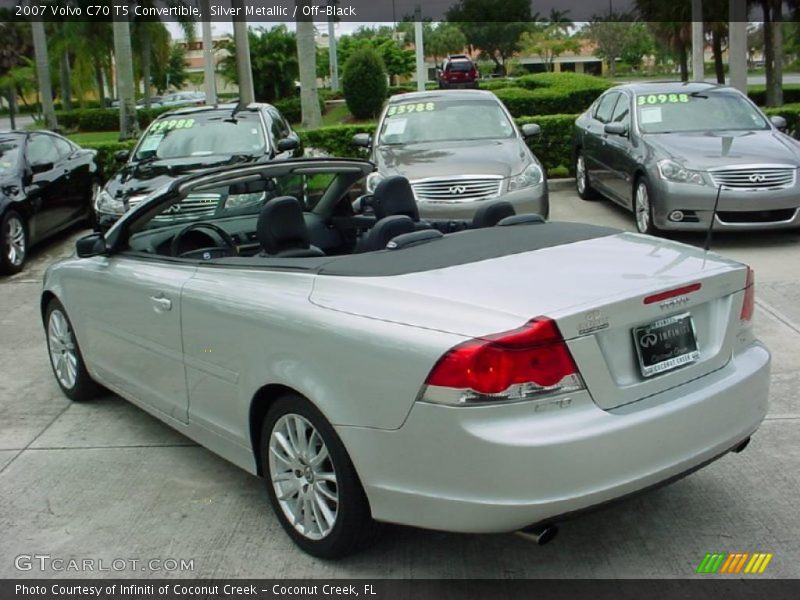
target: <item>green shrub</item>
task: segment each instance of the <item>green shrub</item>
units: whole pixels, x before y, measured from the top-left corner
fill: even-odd
[[[766,87],[763,85],[753,85],[748,87],[748,95],[753,102],[760,106],[764,106],[766,103]],[[783,100],[785,104],[800,103],[800,85],[783,85]]]
[[[117,131],[119,127],[119,110],[115,108],[102,109],[97,108],[93,109],[78,109],[70,111],[57,111],[57,119],[60,127],[68,130],[82,132],[105,131]],[[152,121],[160,115],[177,107],[157,107],[149,109],[138,109],[136,113],[139,124],[142,129],[146,128]]]
[[[97,150],[97,154],[95,160],[105,180],[110,179],[123,165],[123,163],[117,162],[114,155],[121,150],[126,150],[131,151],[137,142],[130,140],[130,141],[111,143],[87,144],[84,148]]]
[[[787,122],[787,132],[795,138],[800,140],[800,103],[795,103],[793,104],[786,104],[780,107],[773,107],[763,109],[767,116],[781,116],[785,118]]]
[[[358,133],[365,133],[374,134],[376,127],[375,123],[354,125],[338,125],[297,132],[301,138],[303,145],[307,150],[312,149],[331,156],[350,158],[366,158],[367,154],[365,149],[352,145],[352,136]]]
[[[349,57],[344,66],[344,73],[342,81],[342,88],[348,108],[353,116],[359,119],[374,118],[380,111],[387,94],[387,85],[385,68],[381,58],[375,51],[369,48],[364,48],[355,52]]]
[[[528,75],[512,81],[515,87],[505,87],[495,88],[495,94],[506,106],[514,117],[571,113],[579,113],[587,109],[598,96],[614,84],[594,76],[572,73],[543,73],[541,74]]]

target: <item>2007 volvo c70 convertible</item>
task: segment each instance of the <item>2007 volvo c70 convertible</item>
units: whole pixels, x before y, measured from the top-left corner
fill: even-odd
[[[382,521],[457,532],[529,531],[543,542],[566,515],[672,480],[746,444],[766,413],[770,354],[753,336],[753,274],[747,266],[677,242],[585,224],[546,222],[539,215],[518,214],[502,199],[488,203],[470,220],[421,220],[408,181],[398,176],[383,179],[370,197],[356,197],[373,165],[363,160],[302,159],[229,168],[178,179],[134,207],[104,235],[95,233],[77,242],[77,256],[53,265],[46,274],[41,305],[54,375],[66,396],[84,401],[104,385],[233,463],[266,479],[270,501],[283,527],[299,546],[316,556],[335,557],[356,551],[375,539]]]

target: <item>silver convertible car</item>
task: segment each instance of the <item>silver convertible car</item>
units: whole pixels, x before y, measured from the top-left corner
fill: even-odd
[[[770,354],[752,333],[754,275],[747,266],[677,242],[587,224],[546,222],[538,215],[517,213],[502,199],[489,203],[470,221],[420,219],[409,182],[400,176],[384,178],[371,198],[355,197],[374,165],[363,160],[299,159],[277,163],[233,167],[178,179],[134,207],[104,235],[96,233],[77,241],[77,255],[48,268],[40,305],[56,381],[67,396],[81,402],[103,385],[231,462],[266,479],[270,501],[284,529],[301,548],[316,556],[335,557],[356,551],[377,538],[380,521],[458,532],[527,532],[541,543],[552,537],[555,524],[570,515],[680,477],[746,445],[767,411]]]

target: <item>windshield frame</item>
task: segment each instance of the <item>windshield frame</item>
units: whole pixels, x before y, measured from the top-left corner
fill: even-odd
[[[431,143],[445,143],[475,140],[479,141],[520,139],[521,134],[515,121],[506,107],[498,98],[480,97],[464,99],[452,99],[439,95],[416,98],[410,98],[403,102],[401,94],[394,97],[395,101],[388,102],[382,112],[375,134],[375,148],[382,147],[401,147],[409,145]],[[388,112],[391,106],[396,106],[402,104],[436,102],[440,101],[464,104],[486,102],[494,103],[500,110],[512,127],[512,134],[506,137],[495,137],[485,138],[463,137],[440,140],[416,141],[397,144],[389,144],[383,141],[383,130],[388,117]]]
[[[157,123],[166,120],[180,118],[188,119],[191,118],[196,119],[198,115],[219,115],[227,113],[234,116],[234,107],[229,111],[221,109],[192,111],[184,113],[175,113],[167,112],[152,121],[140,136],[131,152],[128,164],[134,165],[151,159],[147,158],[136,158],[143,143],[151,129]],[[267,132],[267,124],[260,109],[246,109],[240,111],[236,111],[236,114],[246,113],[255,115],[261,125],[261,134],[264,141],[263,155],[267,156],[271,153],[272,149],[270,138]],[[157,158],[153,161],[170,160],[176,160],[192,158],[190,155],[185,157]],[[222,155],[211,154],[194,157],[200,159],[212,156],[220,156]]]
[[[694,92],[678,91],[634,91],[631,99],[637,132],[642,135],[698,134],[696,133],[726,131],[736,132],[749,131],[768,131],[774,128],[769,118],[765,116],[758,106],[754,103],[745,95],[738,91],[727,88],[716,89],[712,88],[705,90],[695,90]],[[640,107],[638,104],[638,97],[653,95],[654,93],[673,94],[686,94],[690,96],[699,96],[711,94],[724,95],[735,97],[744,102],[750,105],[763,120],[765,126],[761,128],[756,127],[738,128],[714,129],[705,128],[689,130],[672,130],[661,132],[645,131],[642,127],[640,121]]]

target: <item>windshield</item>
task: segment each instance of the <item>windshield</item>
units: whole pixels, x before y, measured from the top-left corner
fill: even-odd
[[[400,103],[389,105],[380,133],[379,144],[386,145],[407,144],[438,141],[495,139],[509,138],[514,135],[515,129],[498,102],[494,100],[442,100],[438,99],[433,101]]]
[[[265,152],[265,137],[261,119],[257,113],[237,113],[233,118],[231,112],[193,113],[188,115],[163,118],[152,123],[143,137],[132,160],[139,161],[146,159],[167,159],[216,155],[259,155]]]
[[[654,93],[637,95],[637,107],[639,128],[642,133],[667,133],[700,131],[763,130],[769,128],[769,124],[759,111],[745,99],[737,94],[729,92],[704,91],[692,93]]]
[[[8,174],[14,171],[18,163],[20,152],[20,139],[13,137],[0,138],[0,174]]]

